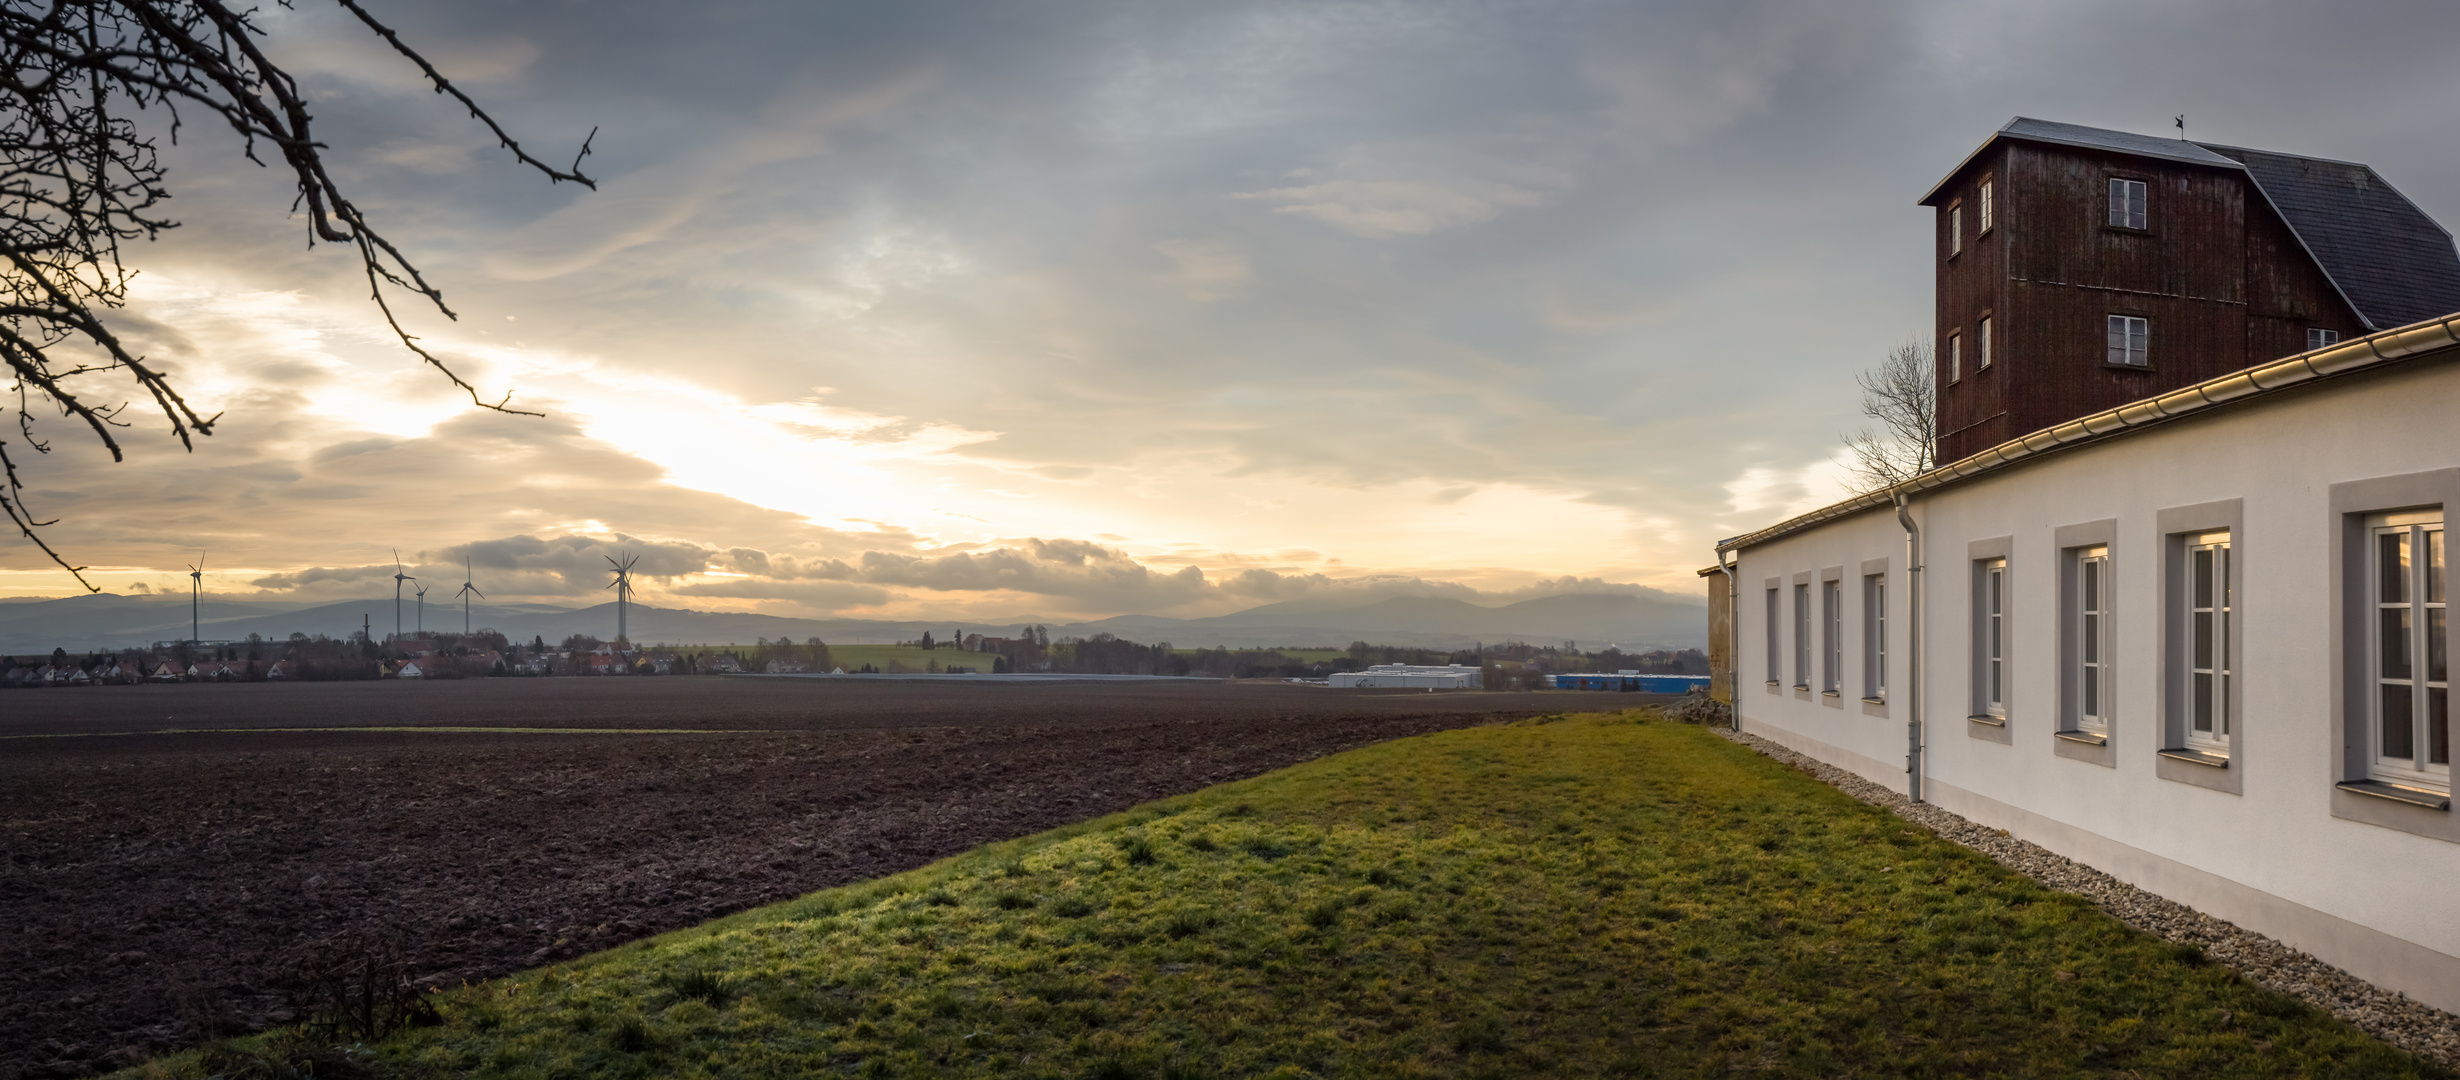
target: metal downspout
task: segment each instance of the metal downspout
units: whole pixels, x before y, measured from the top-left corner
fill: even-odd
[[[1735,571],[1739,563],[1739,550],[1733,552],[1734,563],[1728,564],[1725,559],[1726,553],[1720,552],[1719,568],[1727,578],[1729,590],[1729,628],[1731,639],[1729,651],[1729,716],[1730,730],[1740,733],[1739,707],[1740,699],[1740,643],[1741,639],[1738,586]]]
[[[1907,649],[1908,795],[1911,802],[1918,804],[1924,802],[1923,783],[1924,730],[1921,711],[1923,638],[1922,633],[1922,557],[1918,528],[1910,516],[1908,497],[1900,491],[1893,498],[1898,519],[1906,534],[1908,645]]]

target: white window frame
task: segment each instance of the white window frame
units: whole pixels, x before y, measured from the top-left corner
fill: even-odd
[[[2368,777],[2396,784],[2448,792],[2451,786],[2449,723],[2448,631],[2444,622],[2447,554],[2442,511],[2438,509],[2372,515],[2367,519],[2368,619],[2366,645],[2369,678],[2367,747]],[[2402,566],[2389,566],[2387,542],[2396,541]],[[2395,687],[2399,690],[2406,716],[2392,716]],[[2405,737],[2405,753],[2393,742],[2394,731]]]
[[[2110,314],[2106,317],[2108,338],[2106,362],[2112,365],[2134,367],[2149,367],[2149,319],[2141,316]]]
[[[1986,234],[1994,227],[1993,179],[1985,177],[1978,186],[1976,198],[1977,208],[1977,236]]]
[[[1976,371],[1988,370],[1992,363],[1992,317],[1984,316],[1978,321],[1976,333],[1977,349],[1977,358]]]
[[[2142,230],[2148,228],[2148,185],[2144,181],[2113,177],[2108,180],[2109,205],[2107,224],[2114,227]]]
[[[2308,328],[2306,351],[2313,351],[2339,344],[2341,334],[2336,330],[2325,328]]]
[[[1811,612],[1810,587],[1808,583],[1796,583],[1794,587],[1795,594],[1794,651],[1796,689],[1808,690],[1810,683],[1810,666]]]
[[[2072,622],[2073,640],[2070,645],[2075,703],[2070,720],[2075,731],[2107,735],[2111,713],[2110,661],[2112,581],[2109,550],[2107,544],[2074,549],[2075,570],[2070,600],[2075,616]]]
[[[1772,687],[1782,685],[1782,658],[1780,590],[1777,586],[1766,589],[1765,620],[1767,684]]]
[[[2235,690],[2232,654],[2238,630],[2231,577],[2232,533],[2223,529],[2184,537],[2184,580],[2179,599],[2185,636],[2181,690],[2184,707],[2181,724],[2185,748],[2226,755],[2232,742],[2231,707]]]
[[[1825,635],[1821,691],[1826,695],[1841,695],[1843,673],[1843,600],[1841,579],[1828,579],[1821,583]]]
[[[1953,383],[1961,380],[1961,333],[1951,332],[1948,337],[1947,348],[1948,382]]]
[[[2003,721],[2007,718],[2008,648],[2008,560],[2002,557],[1980,560],[1975,567],[1975,694],[1976,714]]]
[[[1948,227],[1949,235],[1948,254],[1951,259],[1960,255],[1963,249],[1961,223],[1963,205],[1959,202],[1950,204],[1948,211]]]

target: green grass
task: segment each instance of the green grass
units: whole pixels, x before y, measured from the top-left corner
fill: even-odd
[[[910,672],[921,673],[935,660],[943,670],[952,666],[969,667],[989,673],[995,658],[993,654],[963,651],[952,647],[924,650],[918,647],[882,644],[831,644],[829,648],[832,666],[854,672],[864,663],[874,664],[882,673],[888,671],[892,660],[902,664]]]
[[[515,978],[439,995],[446,1024],[399,1034],[356,1059],[407,1076],[927,1076],[1118,1077],[1709,1076],[1741,1071],[1787,1076],[2448,1076],[2288,997],[2270,992],[1763,757],[1694,727],[1588,716],[1460,731],[1388,743],[965,855],[904,875],[820,893]],[[192,1056],[151,1067],[157,1073],[200,1075]]]

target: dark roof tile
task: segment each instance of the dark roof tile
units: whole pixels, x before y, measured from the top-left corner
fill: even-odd
[[[2460,311],[2460,259],[2449,233],[2366,165],[2211,144],[2200,145],[2243,164],[2257,185],[2371,329],[2385,329]]]

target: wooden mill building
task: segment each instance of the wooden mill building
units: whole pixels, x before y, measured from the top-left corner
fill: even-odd
[[[2017,117],[1997,131],[1920,201],[1936,210],[1939,461],[1955,461],[2034,430],[2338,341],[2460,310],[2460,262],[2449,234],[2366,165]]]

